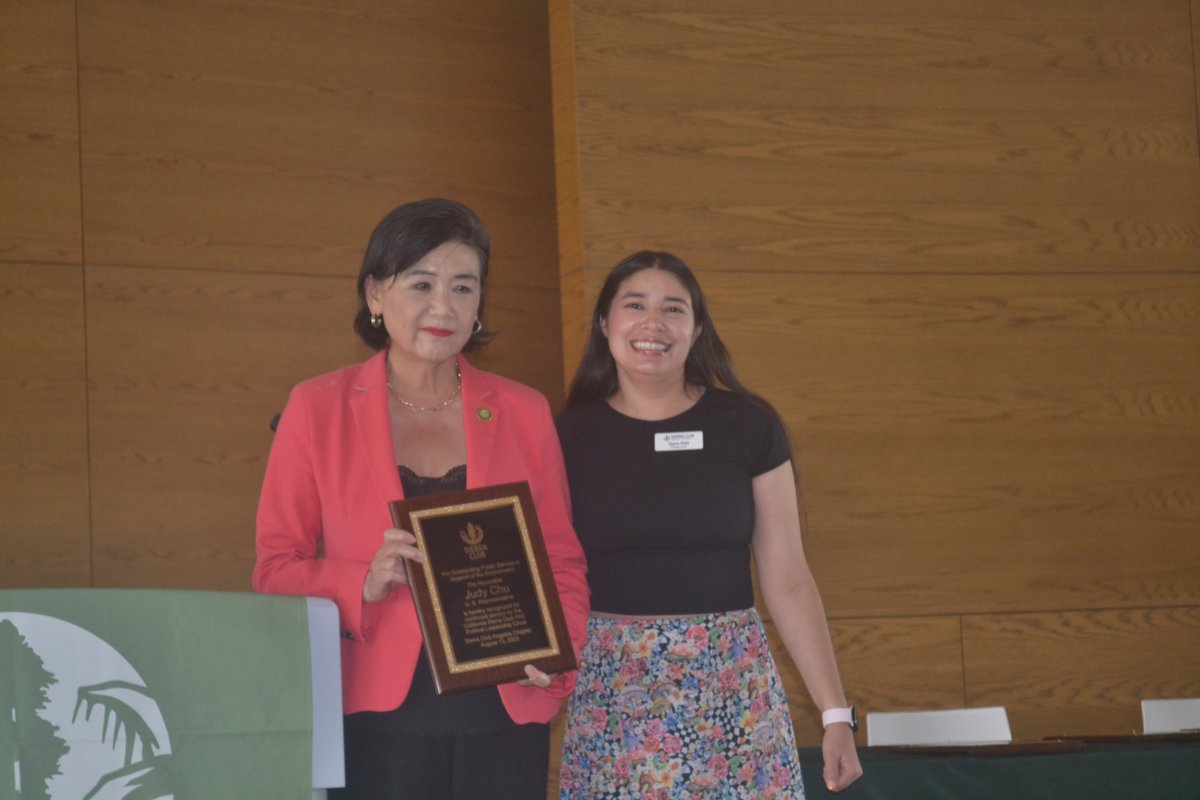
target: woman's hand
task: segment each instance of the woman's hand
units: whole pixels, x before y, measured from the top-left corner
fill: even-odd
[[[549,687],[554,676],[543,672],[531,665],[526,665],[524,668],[527,678],[517,681],[518,685],[527,686],[533,686],[544,689]]]
[[[367,603],[383,600],[394,587],[408,584],[405,559],[420,563],[424,562],[424,556],[416,546],[416,538],[410,532],[397,528],[391,528],[384,531],[382,544],[373,559],[363,584],[363,598]]]
[[[822,746],[824,765],[823,775],[827,788],[832,792],[840,792],[862,776],[863,772],[856,749],[852,730],[848,724],[834,722],[825,729]]]

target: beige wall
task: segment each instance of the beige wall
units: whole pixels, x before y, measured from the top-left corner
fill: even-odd
[[[478,210],[494,236],[488,322],[503,333],[476,361],[541,388],[558,403],[562,388],[547,17],[543,3],[503,0],[397,3],[374,0],[279,5],[235,2],[161,3],[150,0],[5,0],[0,5],[0,98],[0,321],[0,586],[144,586],[247,590],[253,558],[253,516],[270,436],[268,423],[296,381],[369,355],[350,329],[361,252],[375,223],[399,202],[434,195],[459,198]]]
[[[566,375],[574,369],[593,298],[608,268],[634,249],[672,250],[697,269],[743,378],[777,405],[791,426],[808,512],[806,547],[823,590],[850,698],[864,711],[1005,704],[1017,738],[1140,730],[1139,699],[1200,691],[1200,321],[1200,156],[1198,152],[1196,4],[1181,0],[991,4],[891,0],[853,4],[783,0],[551,0]],[[799,735],[809,745],[819,741],[817,716],[793,668],[786,668]]]

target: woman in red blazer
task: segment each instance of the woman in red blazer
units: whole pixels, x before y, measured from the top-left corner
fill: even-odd
[[[352,798],[544,798],[548,761],[548,724],[574,686],[575,673],[549,676],[530,666],[522,682],[438,697],[422,651],[422,638],[407,581],[403,560],[424,560],[411,533],[393,527],[388,502],[404,497],[528,480],[576,653],[582,647],[588,611],[585,559],[572,527],[562,454],[546,399],[531,388],[472,367],[460,353],[491,338],[480,322],[489,256],[488,237],[476,214],[453,200],[426,200],[400,206],[383,219],[371,236],[358,281],[360,304],[354,328],[378,353],[367,361],[305,381],[293,389],[275,433],[257,514],[255,590],[332,598],[341,616],[347,786],[338,796]]]

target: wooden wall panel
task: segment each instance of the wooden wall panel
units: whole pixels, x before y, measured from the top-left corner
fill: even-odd
[[[547,785],[546,800],[559,800],[561,796],[559,789],[559,779],[562,745],[565,729],[567,712],[565,706],[550,723],[550,760],[547,779]]]
[[[585,303],[583,275],[580,270],[584,265],[581,200],[581,188],[577,95],[575,68],[576,46],[573,34],[572,0],[549,0],[550,48],[554,102],[553,106],[560,301],[560,312],[562,319],[562,349],[565,365],[572,369],[585,344],[590,310]],[[569,383],[569,370],[564,381]]]
[[[561,268],[565,342],[582,338],[592,300],[607,270],[628,252],[648,247],[673,251],[697,268],[743,379],[776,403],[791,425],[807,508],[806,547],[825,597],[851,698],[882,710],[1006,701],[1008,687],[991,688],[979,663],[962,655],[962,619],[1005,620],[1007,614],[1123,615],[1141,619],[1172,657],[1189,658],[1189,646],[1173,647],[1177,610],[1200,607],[1200,155],[1194,0],[1021,2],[1001,6],[891,0],[846,6],[819,0],[756,0],[733,7],[710,0],[563,0],[552,4],[557,153],[574,159],[560,206],[560,252],[583,254]],[[811,728],[812,706],[794,680],[789,686],[799,733]],[[925,664],[893,629],[899,619],[931,647]],[[870,652],[845,640],[846,625],[883,632]],[[1021,716],[1021,736],[1050,734],[1051,715]],[[1108,694],[1098,717],[1077,719],[1086,728],[1125,713]],[[1129,626],[1113,637],[1136,649],[1143,640]],[[1022,661],[1005,664],[1014,687],[1022,681]],[[1172,678],[1144,660],[1145,680]],[[563,350],[568,379],[580,351]]]
[[[0,7],[0,52],[5,67],[0,71],[0,102],[5,110],[0,116],[0,260],[12,263],[29,262],[80,263],[81,257],[78,116],[75,34],[75,4],[69,0],[6,0]]]
[[[80,3],[83,158],[89,257],[94,263],[342,275],[359,264],[368,232],[397,203],[426,196],[452,196],[474,206],[491,228],[507,285],[556,289],[548,53],[544,5],[501,1],[397,4],[382,0],[265,5],[219,0],[180,5],[141,0],[86,2]]]
[[[831,633],[849,699],[857,708],[862,721],[870,711],[954,707],[963,705],[964,687],[960,622],[957,617],[897,618],[833,620]],[[820,746],[821,740],[820,713],[811,700],[795,666],[782,646],[772,622],[768,618],[765,623],[779,670],[789,698],[797,741],[800,746]]]
[[[1073,612],[969,617],[963,623],[964,654],[968,705],[1006,705],[1015,738],[1034,738],[1046,735],[1073,735],[1141,732],[1140,700],[1148,698],[1200,697],[1200,679],[1194,666],[1200,661],[1200,608],[1195,607],[1124,611]]]
[[[95,585],[248,590],[253,559],[255,510],[271,436],[268,421],[282,408],[291,385],[303,378],[370,355],[348,328],[355,309],[353,280],[131,268],[92,267],[88,272],[88,357],[91,385],[93,520]]]
[[[860,705],[864,714],[872,710],[945,707],[962,704],[964,686],[961,624],[957,617],[894,617],[870,619],[836,620],[831,623],[831,633],[836,651],[847,663],[843,676],[855,704]],[[820,720],[814,709],[814,721]]]
[[[1200,76],[1200,38],[1200,0],[1191,0],[1190,7],[1190,16],[1192,23],[1192,52],[1194,67],[1194,75]],[[1200,77],[1194,81],[1195,103],[1198,130],[1200,130]]]
[[[1200,200],[1187,6],[1181,2],[1076,2],[1012,6],[894,3],[842,10],[828,3],[756,2],[733,11],[718,3],[584,2],[573,4],[584,254],[591,267],[614,263],[631,250],[658,243],[718,259],[731,268],[787,271],[1056,271],[1195,269],[1200,253]]]
[[[1200,278],[1193,276],[872,276],[800,275],[763,280],[738,271],[700,270],[716,322],[745,379],[775,403],[791,427],[808,515],[806,544],[832,616],[891,615],[1200,603],[1200,324]]]
[[[0,571],[0,587],[87,586],[90,580],[91,556],[88,513],[87,436],[82,278],[79,266],[0,264],[0,417]]]

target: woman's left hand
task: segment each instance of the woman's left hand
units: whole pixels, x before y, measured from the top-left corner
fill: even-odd
[[[518,685],[527,686],[532,686],[544,689],[549,687],[554,676],[543,672],[532,665],[526,665],[524,668],[527,678],[517,681]]]
[[[856,749],[852,730],[848,724],[834,723],[825,729],[822,747],[824,766],[823,775],[827,788],[832,792],[839,792],[849,786],[861,776],[863,772]]]

